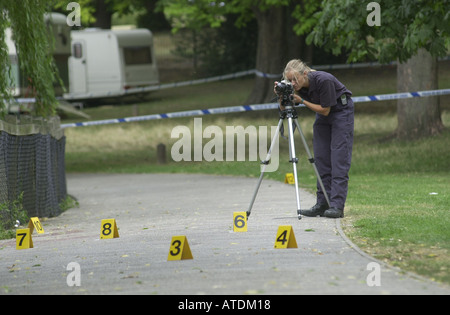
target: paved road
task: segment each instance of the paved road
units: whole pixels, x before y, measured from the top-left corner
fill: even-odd
[[[248,223],[248,232],[232,232],[233,211],[246,211],[257,179],[202,175],[158,174],[136,175],[97,175],[81,174],[68,176],[68,192],[78,199],[80,207],[71,209],[59,216],[43,221],[45,234],[33,234],[34,249],[15,250],[15,240],[0,241],[0,294],[245,294],[449,294],[450,290],[435,283],[402,274],[382,264],[378,278],[375,269],[366,268],[375,260],[354,248],[340,231],[340,220],[321,218],[309,218],[297,219],[294,188],[285,184],[264,179]],[[172,236],[186,235],[193,256],[191,260],[167,261]],[[274,249],[277,230],[279,225],[292,225],[298,245],[295,249]],[[120,238],[100,240],[101,219],[116,218]],[[314,197],[302,190],[300,194],[302,207],[306,208],[314,205]],[[67,280],[77,280],[71,262],[80,267],[80,286],[68,286]],[[380,281],[380,286],[368,286],[367,279]]]

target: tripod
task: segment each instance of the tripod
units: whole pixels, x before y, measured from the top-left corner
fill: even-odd
[[[299,194],[297,175],[297,167],[298,159],[295,154],[294,134],[293,121],[296,127],[299,131],[304,146],[308,156],[308,160],[312,165],[316,174],[319,183],[329,207],[330,206],[330,202],[322,181],[316,166],[315,161],[309,149],[303,133],[298,121],[298,115],[291,101],[285,106],[285,110],[280,112],[280,119],[265,160],[261,162],[263,165],[259,179],[249,207],[246,213],[248,218],[250,214],[259,189],[262,182],[266,167],[269,163],[272,151],[281,128],[284,121],[287,117],[289,130],[289,150],[290,158],[289,162],[293,163],[293,172],[295,183],[295,188],[297,207],[297,211],[298,219],[301,220],[301,214]]]

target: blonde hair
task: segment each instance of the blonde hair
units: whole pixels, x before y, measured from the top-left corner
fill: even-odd
[[[306,71],[307,72],[316,71],[307,66],[302,60],[298,59],[294,59],[290,61],[289,61],[286,66],[283,73],[283,79],[286,80],[286,74],[289,72],[294,71],[300,73],[298,74],[302,74]]]

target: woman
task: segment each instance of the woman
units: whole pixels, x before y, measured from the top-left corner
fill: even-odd
[[[305,216],[324,216],[334,218],[343,217],[348,188],[348,174],[350,169],[353,140],[354,118],[354,107],[351,97],[352,93],[332,75],[326,72],[312,70],[300,60],[292,60],[286,65],[283,75],[283,79],[291,82],[295,91],[294,96],[294,103],[303,104],[316,113],[316,119],[313,128],[313,146],[315,157],[315,163],[330,201],[329,207],[318,182],[317,185],[317,204],[308,210],[302,210],[301,214]],[[284,110],[281,104],[279,109]]]

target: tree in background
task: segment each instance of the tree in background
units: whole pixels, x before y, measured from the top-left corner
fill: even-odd
[[[237,29],[236,25],[239,15],[227,12],[223,9],[217,10],[217,13],[209,12],[216,4],[203,7],[198,6],[192,7],[194,15],[199,16],[201,11],[207,17],[211,16],[216,16],[220,23],[211,25],[211,23],[202,21],[198,22],[194,17],[182,15],[187,11],[183,10],[184,4],[183,2],[179,9],[178,14],[174,12],[175,7],[171,7],[167,12],[175,33],[179,31],[181,36],[177,36],[176,49],[174,53],[180,56],[192,59],[195,73],[201,77],[218,75],[247,70],[254,68],[255,64],[257,33],[257,28],[255,20],[251,20]]]
[[[446,55],[449,44],[450,13],[448,0],[429,1],[423,0],[385,0],[377,2],[354,0],[327,1],[307,0],[234,0],[219,1],[199,0],[82,0],[82,20],[96,21],[94,25],[110,28],[110,15],[114,12],[121,14],[142,10],[149,14],[164,12],[169,19],[174,30],[186,28],[198,33],[202,32],[206,28],[217,29],[226,23],[229,16],[237,17],[235,25],[239,28],[256,19],[257,29],[255,68],[267,76],[256,76],[254,86],[246,103],[261,103],[269,101],[273,97],[272,88],[273,81],[279,75],[288,60],[299,57],[308,62],[312,62],[312,45],[307,46],[303,38],[308,37],[307,43],[326,49],[336,55],[347,54],[349,62],[377,60],[384,64],[398,59],[397,90],[403,92],[437,89],[437,57]],[[398,100],[398,127],[396,135],[403,139],[436,134],[443,129],[437,97]],[[217,50],[223,41],[200,47],[206,52]],[[375,16],[379,23],[370,23]],[[378,7],[379,12],[371,12]],[[57,2],[67,4],[63,0]]]
[[[251,104],[269,102],[273,97],[273,80],[280,80],[282,69],[289,59],[300,58],[312,63],[313,47],[305,45],[305,36],[295,34],[294,29],[298,22],[293,12],[302,15],[303,13],[312,14],[320,7],[316,0],[232,0],[222,1],[200,0],[80,0],[82,8],[82,25],[111,28],[111,15],[115,13],[121,15],[132,13],[136,16],[139,27],[148,27],[152,30],[169,26],[174,33],[180,30],[189,31],[183,33],[183,40],[178,46],[180,53],[184,56],[192,57],[196,72],[208,68],[208,75],[217,75],[224,69],[231,71],[245,70],[241,67],[255,68],[265,76],[256,76],[254,86],[246,103]],[[67,4],[64,0],[57,0],[60,10]],[[166,17],[171,24],[166,24]]]
[[[49,34],[44,19],[44,13],[48,11],[47,0],[10,1],[6,0],[0,0],[0,64],[2,69],[10,69],[10,61],[6,44],[5,31],[7,27],[11,28],[20,59],[21,70],[26,73],[31,87],[35,92],[36,103],[35,104],[35,112],[37,116],[47,117],[55,114],[57,103],[54,92],[53,83],[57,77],[57,71],[52,57],[51,50],[53,46],[53,40]],[[1,71],[0,78],[0,94],[3,96],[0,99],[0,113],[5,107],[4,98],[10,96],[9,75],[6,71]]]
[[[153,31],[158,30],[165,30],[170,29],[170,26],[166,20],[162,11],[157,9],[158,0],[78,0],[82,12],[81,13],[82,24],[86,27],[93,27],[105,29],[111,29],[112,25],[112,19],[114,14],[121,16],[133,13],[136,17],[136,26],[147,28]],[[59,10],[62,13],[67,13],[64,11],[68,2],[67,0],[55,0],[55,9]]]
[[[160,0],[159,4],[163,7],[165,14],[170,18],[175,29],[187,28],[200,31],[204,26],[219,27],[226,21],[227,14],[238,16],[235,25],[239,28],[256,19],[257,26],[256,55],[256,69],[266,76],[257,76],[252,90],[247,102],[252,104],[266,102],[273,98],[273,88],[274,74],[279,79],[284,66],[289,59],[300,56],[303,42],[300,37],[295,34],[293,30],[296,20],[292,17],[292,13],[296,6],[302,5],[303,1],[283,0],[236,0],[228,1],[192,0],[188,1],[182,0]]]
[[[297,33],[307,33],[312,30],[308,37],[308,41],[323,47],[336,54],[340,53],[343,48],[351,52],[347,61],[354,62],[369,59],[378,60],[382,63],[388,63],[398,59],[397,82],[397,92],[411,92],[438,88],[437,73],[437,57],[446,56],[450,41],[450,2],[446,0],[431,1],[419,0],[387,0],[376,2],[353,0],[345,1],[322,1],[320,11],[314,15],[300,18],[310,23],[301,29],[298,25]],[[397,105],[398,123],[396,134],[400,139],[415,139],[419,137],[437,134],[443,129],[438,101],[438,97],[399,100]]]
[[[266,76],[256,76],[253,89],[247,102],[255,104],[269,102],[273,97],[273,81],[280,80],[282,71],[289,60],[295,58],[299,58],[302,54],[303,43],[299,37],[293,32],[293,26],[296,22],[292,16],[292,12],[299,2],[290,0],[278,1],[267,0],[263,1],[249,0],[245,1],[236,1],[236,10],[246,17],[251,12],[257,21],[258,29],[258,33],[256,63],[257,70],[270,75]],[[271,75],[279,75],[277,78]]]

